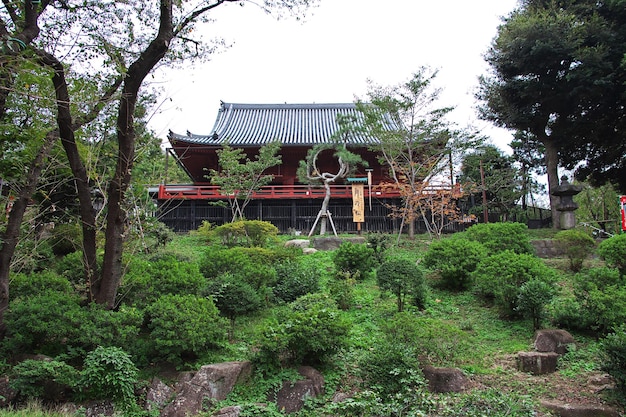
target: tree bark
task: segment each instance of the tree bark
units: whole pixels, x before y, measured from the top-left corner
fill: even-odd
[[[160,0],[160,24],[158,34],[135,62],[129,68],[123,83],[123,89],[118,111],[117,126],[118,152],[116,169],[108,188],[107,223],[105,233],[105,251],[101,276],[94,286],[95,294],[94,298],[97,303],[102,304],[111,309],[115,307],[115,300],[122,275],[122,257],[124,240],[127,226],[127,214],[123,207],[126,193],[130,184],[135,150],[136,133],[134,127],[134,114],[139,90],[146,76],[167,53],[170,43],[174,36],[173,27],[172,0]]]
[[[17,199],[13,205],[7,223],[6,229],[1,238],[0,261],[0,339],[4,336],[6,329],[6,325],[4,322],[4,314],[9,304],[9,282],[10,264],[19,240],[20,228],[26,210],[32,196],[36,189],[45,161],[50,153],[55,141],[58,137],[58,130],[47,133],[43,144],[32,163],[28,174],[25,180],[24,186],[20,190]]]

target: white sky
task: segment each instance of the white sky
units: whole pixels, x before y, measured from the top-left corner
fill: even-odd
[[[216,21],[204,27],[208,37],[223,37],[231,47],[212,57],[210,61],[184,70],[167,70],[156,78],[163,81],[164,101],[148,125],[161,137],[165,138],[169,130],[180,133],[208,134],[213,126],[221,100],[236,103],[338,103],[353,102],[355,97],[366,98],[368,78],[378,85],[394,85],[407,81],[421,65],[440,70],[435,83],[444,89],[439,106],[456,106],[452,119],[461,126],[474,124],[507,152],[511,134],[479,120],[475,117],[473,93],[478,85],[477,77],[488,70],[482,57],[495,35],[502,16],[508,15],[517,5],[517,0],[320,0],[319,6],[311,10],[304,23],[288,18],[278,21],[251,4],[242,7],[235,4],[220,6],[213,15]]]

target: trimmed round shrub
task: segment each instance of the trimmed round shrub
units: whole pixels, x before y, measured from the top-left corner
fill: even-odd
[[[72,285],[68,279],[51,271],[40,271],[42,272],[28,274],[20,273],[12,275],[10,283],[10,295],[11,299],[29,297],[52,291],[60,293],[70,294],[74,291]]]
[[[527,254],[519,254],[509,250],[488,257],[480,262],[472,275],[475,293],[494,302],[504,316],[519,316],[518,304],[520,289],[526,282],[533,280],[539,280],[554,287],[558,277],[555,271],[545,265],[541,259]]]
[[[598,255],[606,262],[608,266],[617,268],[622,275],[626,275],[626,233],[622,233],[605,240],[600,244],[597,250]]]
[[[381,264],[376,273],[377,282],[381,290],[386,290],[391,292],[396,296],[398,311],[403,311],[406,297],[412,296],[413,304],[419,308],[424,308],[426,299],[426,289],[423,271],[413,262],[407,259],[398,258],[396,259],[391,259]]]
[[[280,301],[289,303],[304,295],[320,291],[319,279],[320,273],[317,268],[308,268],[296,261],[287,261],[276,266],[276,272],[277,276],[276,281],[272,287],[272,292],[275,298]]]
[[[138,380],[138,370],[131,359],[130,355],[120,348],[116,347],[103,347],[101,346],[88,353],[84,361],[82,373],[82,383],[91,398],[100,400],[108,399],[121,406],[128,406],[134,402],[134,387]]]
[[[211,296],[220,312],[232,321],[238,316],[248,314],[258,310],[263,306],[263,300],[259,293],[246,282],[235,276],[230,273],[227,273],[220,276],[208,284],[207,293]]]
[[[556,234],[555,239],[558,248],[566,255],[570,262],[570,271],[577,272],[581,270],[584,260],[592,251],[595,246],[595,241],[590,235],[582,231],[574,229],[560,231]]]
[[[228,223],[217,227],[213,231],[214,234],[221,238],[223,243],[227,246],[232,246],[239,245],[260,247],[266,245],[270,239],[274,238],[279,232],[278,228],[269,222],[258,220],[242,220],[234,222]]]
[[[264,327],[258,360],[272,366],[279,366],[282,362],[292,364],[312,364],[323,362],[327,356],[336,352],[346,344],[350,327],[350,323],[331,298],[324,294],[318,293],[303,296],[285,308],[278,311],[275,317],[267,322]]]
[[[533,325],[533,329],[537,330],[541,328],[541,324],[546,315],[546,307],[557,293],[557,287],[551,283],[536,279],[533,279],[524,283],[519,290],[516,311],[524,317],[532,319]]]
[[[8,385],[22,397],[51,401],[60,401],[69,397],[78,388],[80,377],[79,371],[70,365],[62,361],[52,360],[40,360],[28,359],[19,363],[12,368]]]
[[[358,244],[347,241],[341,244],[333,253],[333,262],[337,271],[340,272],[348,272],[357,278],[363,279],[367,278],[372,269],[375,265],[375,253],[373,249],[364,244]]]
[[[470,278],[478,263],[487,256],[487,250],[481,243],[461,238],[450,238],[437,241],[431,243],[423,259],[423,265],[428,268],[438,271],[441,281],[442,287],[454,290],[464,290],[470,287],[471,282]]]
[[[150,337],[160,357],[175,363],[179,363],[184,359],[196,358],[204,351],[218,347],[224,342],[228,326],[224,319],[219,316],[219,312],[212,300],[194,295],[164,295],[147,307],[146,311],[148,318],[148,327],[150,331]]]
[[[509,250],[519,254],[534,254],[534,249],[530,242],[530,238],[527,231],[528,229],[526,225],[521,223],[480,223],[472,226],[463,232],[462,236],[472,241],[476,241],[482,243],[486,248],[489,255]]]

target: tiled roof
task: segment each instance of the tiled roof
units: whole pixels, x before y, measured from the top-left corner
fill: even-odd
[[[189,133],[181,135],[170,132],[170,140],[176,140],[204,145],[219,145],[226,141],[231,145],[238,146],[258,146],[277,140],[281,142],[283,146],[294,145],[304,145],[311,146],[317,144],[330,142],[333,134],[338,131],[337,115],[354,116],[358,122],[362,120],[362,116],[354,103],[336,104],[235,104],[222,102],[214,127],[208,135],[198,135]],[[350,144],[364,145],[377,142],[377,140],[363,133],[351,135],[346,141]]]

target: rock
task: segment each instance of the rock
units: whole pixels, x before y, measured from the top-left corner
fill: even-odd
[[[542,406],[557,416],[562,417],[619,417],[620,413],[618,411],[610,407],[602,405],[586,404],[569,404],[561,402],[544,400],[540,402]]]
[[[2,376],[0,379],[0,408],[5,408],[15,400],[17,396],[17,392],[11,388],[10,389],[9,382],[9,378],[6,376]]]
[[[115,413],[115,409],[114,404],[110,401],[106,400],[104,401],[96,401],[88,403],[83,407],[84,411],[82,415],[86,417],[104,417],[113,416]]]
[[[338,249],[342,242],[350,242],[356,244],[365,244],[366,242],[365,237],[350,237],[346,238],[332,237],[317,237],[312,240],[313,247],[318,250],[333,250]]]
[[[215,414],[214,413],[213,417],[239,417],[241,411],[241,407],[239,406],[230,406],[224,408],[220,410]]]
[[[284,381],[281,388],[275,394],[275,398],[269,398],[270,401],[274,400],[277,404],[277,408],[285,413],[291,413],[299,411],[303,407],[305,399],[309,397],[316,397],[323,393],[324,383],[323,376],[314,368],[307,366],[301,366],[297,372],[305,378],[294,382],[288,381]]]
[[[174,389],[164,383],[158,378],[154,378],[150,386],[147,391],[146,398],[146,406],[147,410],[160,409],[166,405],[173,397],[175,393]]]
[[[197,372],[191,373],[192,377],[178,384],[176,390],[176,398],[162,410],[161,417],[176,417],[188,415],[196,415],[202,410],[204,401],[217,400],[224,400],[231,391],[236,383],[246,379],[250,376],[252,369],[251,362],[229,362],[202,366]]]
[[[517,357],[518,369],[523,372],[528,372],[537,375],[552,373],[556,371],[559,354],[552,352],[519,352]]]
[[[433,393],[446,393],[453,392],[457,393],[465,391],[468,386],[468,379],[459,368],[438,368],[431,366],[427,366],[422,369],[425,378],[428,382],[429,391]]]
[[[589,377],[587,381],[587,385],[593,388],[597,392],[609,389],[615,389],[615,382],[613,378],[608,374],[596,374],[598,375],[593,375]]]
[[[554,352],[560,354],[566,354],[570,345],[575,344],[575,340],[569,332],[561,329],[543,329],[545,330],[540,330],[535,333],[534,349],[539,352]]]
[[[304,249],[309,247],[310,243],[311,242],[307,239],[293,239],[286,242],[285,242],[284,246],[287,247],[298,247]]]
[[[314,248],[304,248],[303,250],[303,254],[306,255],[316,253],[318,250]]]

